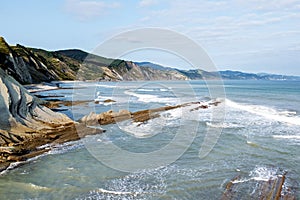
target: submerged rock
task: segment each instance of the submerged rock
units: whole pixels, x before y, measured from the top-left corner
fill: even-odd
[[[89,114],[80,119],[79,122],[84,123],[87,125],[103,125],[112,124],[117,122],[126,120],[131,119],[132,115],[132,113],[126,110],[120,110],[119,112],[115,112],[111,110],[109,110],[109,111],[98,114],[92,112]]]
[[[268,177],[254,177],[242,178],[240,174],[226,184],[225,190],[220,200],[227,200],[250,199],[257,199],[280,200],[296,200],[294,192],[291,187],[285,185],[287,177],[287,172],[280,171],[279,173],[274,174],[270,175],[270,173]]]
[[[132,122],[137,122],[144,123],[151,119],[159,117],[162,112],[169,110],[196,104],[194,105],[202,104],[199,102],[194,102],[171,106],[166,106],[158,108],[131,112],[127,110],[121,110],[117,112],[110,110],[101,114],[92,113],[82,118],[77,122],[73,121],[65,115],[61,113],[54,112],[48,108],[56,109],[61,105],[69,106],[80,103],[87,103],[85,102],[55,101],[41,105],[46,102],[36,97],[31,95],[26,89],[13,78],[6,74],[0,67],[0,157],[0,171],[8,167],[10,163],[17,161],[22,161],[50,150],[47,147],[39,148],[48,144],[64,143],[70,141],[77,140],[87,135],[102,133],[105,130],[89,127],[96,125],[105,125],[127,120],[132,120]]]
[[[158,108],[152,109],[143,110],[135,112],[131,112],[127,110],[121,110],[117,112],[110,110],[109,111],[98,114],[92,112],[89,114],[80,119],[79,122],[88,125],[104,125],[111,124],[122,121],[131,119],[134,122],[142,122],[142,123],[146,122],[151,119],[155,118],[160,117],[160,113],[166,111],[182,107],[189,106],[195,104],[200,104],[200,102],[191,102],[173,106],[166,106]],[[206,109],[209,106],[205,106]]]
[[[103,103],[112,103],[117,101],[111,99],[107,99],[103,101],[105,102]]]

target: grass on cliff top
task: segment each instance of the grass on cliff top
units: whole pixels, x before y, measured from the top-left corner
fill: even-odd
[[[7,54],[9,54],[10,53],[9,46],[6,42],[4,38],[2,37],[0,37],[0,53]]]

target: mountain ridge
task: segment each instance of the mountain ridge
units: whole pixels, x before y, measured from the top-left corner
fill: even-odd
[[[45,82],[49,82],[57,80],[79,80],[83,81],[87,80],[100,81],[127,81],[150,80],[206,80],[224,78],[222,79],[249,80],[300,80],[300,77],[271,74],[262,73],[258,74],[227,70],[218,72],[210,72],[199,69],[182,70],[170,67],[165,67],[161,65],[149,62],[136,62],[119,59],[107,58],[89,53],[78,49],[72,49],[53,51],[49,51],[42,49],[27,47],[18,44],[14,46],[8,44],[3,37],[0,37],[0,66],[5,72],[13,77],[22,84],[28,84]]]

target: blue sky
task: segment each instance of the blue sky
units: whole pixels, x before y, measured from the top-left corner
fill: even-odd
[[[295,75],[300,75],[300,0],[284,0],[280,1],[270,0],[209,0],[205,1],[197,0],[130,0],[126,1],[116,0],[109,1],[101,0],[51,0],[47,1],[33,0],[12,0],[1,2],[0,12],[1,22],[0,35],[4,36],[10,45],[18,43],[27,46],[36,47],[53,50],[72,48],[79,48],[90,52],[106,39],[123,31],[147,27],[167,28],[185,35],[195,41],[204,48],[219,70],[229,69],[250,72],[264,72]],[[165,55],[158,56],[161,52],[144,52],[125,56],[125,58],[140,61],[151,61],[174,67],[185,68],[184,63]]]

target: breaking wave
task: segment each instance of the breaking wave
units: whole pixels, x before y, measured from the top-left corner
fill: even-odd
[[[296,115],[296,112],[292,111],[280,111],[266,106],[258,105],[253,105],[241,104],[227,99],[225,100],[226,106],[246,111],[250,113],[258,115],[264,117],[268,119],[273,120],[280,122],[288,123],[288,124],[300,126],[300,117]]]

